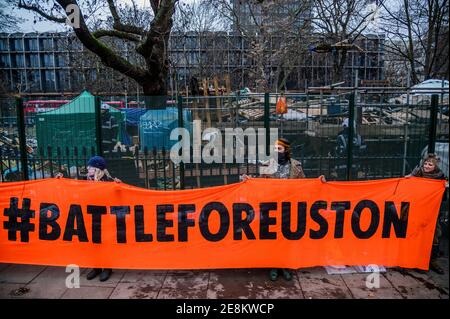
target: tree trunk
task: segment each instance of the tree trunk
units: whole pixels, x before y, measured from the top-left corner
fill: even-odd
[[[139,83],[143,87],[144,100],[146,108],[150,109],[154,109],[165,108],[167,105],[167,90],[166,79],[167,73],[163,75],[161,74],[156,76],[147,78],[144,82]]]
[[[335,83],[342,81],[343,71],[347,57],[347,52],[348,51],[344,50],[340,53],[331,53],[336,55],[333,56],[333,71],[332,82]]]
[[[138,83],[142,85],[145,102],[147,108],[165,108],[167,99],[168,90],[167,83],[169,72],[169,64],[167,51],[169,39],[169,36],[162,36],[153,39],[154,41],[151,55],[146,58],[147,71],[144,77]]]

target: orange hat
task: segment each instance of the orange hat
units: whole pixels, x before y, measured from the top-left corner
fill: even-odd
[[[285,151],[288,155],[289,158],[291,154],[291,145],[289,141],[287,139],[283,138],[280,138],[276,140],[275,144],[277,144],[283,146],[285,149]]]

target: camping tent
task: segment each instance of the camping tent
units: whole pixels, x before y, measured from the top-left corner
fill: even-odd
[[[140,143],[142,148],[146,147],[150,150],[154,147],[160,151],[163,147],[169,151],[172,146],[178,141],[176,140],[170,140],[170,135],[173,129],[178,128],[178,109],[174,107],[168,107],[164,109],[160,109],[148,110],[145,114],[140,117],[139,133],[140,137]],[[187,129],[192,136],[192,125],[191,127],[192,119],[191,114],[189,110],[183,110],[183,127]]]
[[[92,147],[96,147],[95,99],[95,96],[84,90],[77,98],[57,109],[48,112],[40,113],[36,116],[36,132],[38,147],[43,147],[46,155],[47,153],[47,147],[51,145],[53,156],[56,155],[57,146],[61,148],[62,156],[66,156],[66,146],[70,151],[70,156],[73,156],[74,147],[78,147],[80,156],[82,147],[86,147],[89,153]],[[114,117],[121,128],[123,121],[123,116],[119,110],[109,106],[111,114]]]

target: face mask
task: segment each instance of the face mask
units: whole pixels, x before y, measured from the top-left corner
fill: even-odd
[[[282,165],[286,164],[288,160],[287,153],[285,152],[277,152],[278,156],[278,163]]]

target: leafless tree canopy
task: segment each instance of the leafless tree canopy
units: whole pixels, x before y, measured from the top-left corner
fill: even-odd
[[[131,7],[119,7],[114,0],[18,0],[17,4],[21,8],[33,11],[48,20],[60,23],[65,23],[67,14],[65,10],[69,5],[77,5],[80,9],[80,27],[73,27],[74,33],[86,48],[98,56],[105,65],[133,79],[142,86],[145,95],[167,95],[166,80],[169,66],[168,59],[168,41],[173,22],[173,17],[177,0],[150,0],[151,7],[146,11],[139,10],[134,0]],[[132,63],[106,45],[101,39],[105,37],[112,37],[135,43],[135,51],[142,59],[144,63]],[[105,21],[100,21],[100,11],[109,17]]]
[[[406,61],[409,67],[410,77],[413,85],[420,81],[420,73],[426,79],[436,77],[444,77],[448,79],[448,51],[449,4],[448,0],[400,0],[392,3],[388,7],[387,3],[383,5],[384,13],[383,17],[382,30],[387,36],[386,48],[393,55]]]
[[[24,20],[18,17],[16,12],[8,12],[9,8],[10,10],[13,4],[14,4],[15,0],[3,0],[2,6],[0,8],[0,32],[9,32],[14,31],[18,24]]]
[[[312,22],[315,29],[322,37],[321,43],[330,46],[335,45],[333,52],[333,82],[338,82],[342,80],[343,73],[348,51],[353,48],[352,44],[361,36],[362,36],[376,16],[377,11],[379,7],[371,1],[365,0],[316,0],[314,13]],[[384,3],[380,0],[379,3]]]
[[[216,6],[223,20],[241,35],[250,48],[247,52],[248,58],[254,62],[255,68],[249,69],[251,76],[250,81],[255,83],[255,87],[259,91],[277,90],[281,88],[290,71],[281,74],[284,66],[294,65],[293,60],[302,52],[308,51],[305,40],[311,32],[310,23],[311,1],[261,0],[255,0],[234,2],[223,0],[211,0]],[[268,81],[272,76],[278,79],[271,88]]]

